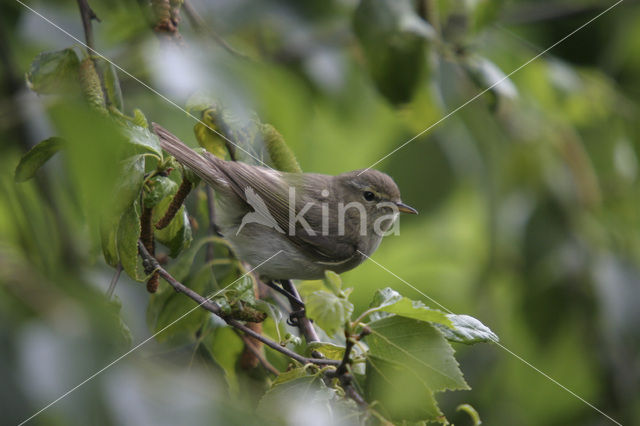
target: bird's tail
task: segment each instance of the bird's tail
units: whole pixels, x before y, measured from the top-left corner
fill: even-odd
[[[222,170],[224,160],[219,159],[208,153],[201,155],[183,143],[180,139],[164,128],[156,123],[152,123],[152,129],[159,137],[161,147],[176,158],[182,164],[190,168],[202,179],[217,190],[229,190],[229,184]]]

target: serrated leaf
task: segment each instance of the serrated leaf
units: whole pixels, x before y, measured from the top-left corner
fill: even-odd
[[[353,304],[346,299],[339,297],[332,293],[323,290],[311,293],[307,298],[305,302],[308,316],[315,321],[316,324],[331,336],[349,320],[353,311]]]
[[[451,322],[450,327],[436,325],[445,338],[450,341],[467,344],[471,344],[483,342],[499,342],[499,337],[480,321],[473,317],[466,315],[446,314]]]
[[[147,128],[131,123],[127,122],[122,128],[127,140],[134,148],[138,152],[143,153],[148,152],[154,154],[159,158],[162,158],[162,149],[161,149],[158,137]]]
[[[373,355],[368,355],[366,366],[365,393],[367,400],[375,400],[379,402],[381,411],[386,417],[393,421],[405,421],[414,422],[434,420],[442,414],[434,397],[433,393],[420,377],[401,364],[390,361]]]
[[[146,277],[138,271],[138,241],[141,233],[140,214],[137,208],[137,203],[134,203],[122,216],[118,227],[117,238],[117,246],[118,256],[124,270],[131,278],[137,281],[141,281]]]
[[[63,93],[68,90],[70,85],[77,84],[80,60],[73,49],[68,48],[57,51],[42,52],[34,59],[26,76],[27,85],[32,90],[38,93],[43,94]]]
[[[452,327],[451,321],[445,313],[439,310],[430,308],[426,306],[420,301],[415,301],[402,296],[397,292],[390,288],[385,288],[377,291],[370,306],[379,308],[375,311],[380,311],[394,314],[408,318],[440,324],[448,327]],[[372,316],[371,319],[377,319],[381,317]]]
[[[39,168],[43,166],[49,159],[63,147],[64,142],[61,138],[55,137],[51,137],[39,143],[32,148],[22,157],[15,170],[14,178],[16,182],[23,182],[33,177]]]
[[[384,412],[393,420],[408,420],[413,421],[434,420],[440,413],[432,393],[446,390],[469,389],[453,356],[454,352],[450,345],[430,323],[394,316],[369,323],[372,333],[365,338],[368,345],[366,389],[369,400],[379,399]],[[404,395],[399,399],[398,394]]]
[[[370,308],[379,308],[381,309],[399,302],[403,297],[401,294],[389,287],[381,289],[378,289],[374,295],[372,302],[370,304]]]
[[[117,109],[122,112],[124,107],[123,106],[123,98],[120,83],[115,66],[110,62],[106,62],[104,69],[104,83],[108,99],[111,105]]]
[[[338,274],[330,270],[326,270],[325,273],[324,282],[325,286],[331,290],[336,296],[341,296],[342,280]]]

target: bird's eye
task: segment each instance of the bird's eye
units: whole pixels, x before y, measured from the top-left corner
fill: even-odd
[[[369,191],[365,191],[363,194],[364,199],[368,201],[372,201],[375,199],[375,195],[373,192]]]

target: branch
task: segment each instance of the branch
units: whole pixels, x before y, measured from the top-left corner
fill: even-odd
[[[178,281],[161,266],[153,256],[151,256],[142,243],[139,240],[138,245],[139,253],[144,261],[146,270],[151,270],[156,272],[163,278],[178,292],[182,293],[197,302],[200,307],[220,317],[231,326],[241,331],[246,335],[260,341],[271,348],[302,364],[312,363],[318,365],[332,365],[336,366],[340,363],[334,360],[320,359],[316,359],[304,357],[286,348],[281,346],[276,342],[252,330],[239,321],[234,319],[227,318],[219,306],[208,298],[202,296]]]
[[[92,20],[97,20],[95,21],[101,22],[95,13],[89,5],[87,0],[77,0],[78,5],[83,25],[86,43],[89,48],[87,53],[91,56],[93,54],[94,46],[94,40],[92,26]]]
[[[359,335],[352,336],[350,330],[346,328],[345,333],[346,343],[343,358],[336,370],[332,370],[325,373],[327,378],[337,378],[346,395],[350,398],[355,401],[358,406],[363,409],[368,409],[368,404],[353,385],[353,377],[349,370],[349,366],[351,363],[351,353],[356,341],[369,334],[372,331],[366,326]]]

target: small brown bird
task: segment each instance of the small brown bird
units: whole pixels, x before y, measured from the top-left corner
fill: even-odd
[[[217,196],[216,222],[221,232],[234,249],[239,258],[255,267],[262,278],[273,280],[300,279],[320,279],[326,270],[342,273],[356,267],[376,250],[384,234],[389,231],[400,212],[417,214],[416,210],[401,201],[399,189],[391,177],[381,172],[370,169],[349,172],[334,176],[310,173],[285,173],[268,168],[220,159],[206,152],[201,155],[188,147],[167,130],[154,123],[152,127],[159,137],[162,148],[172,155],[182,164],[193,170],[199,177],[216,190]]]

